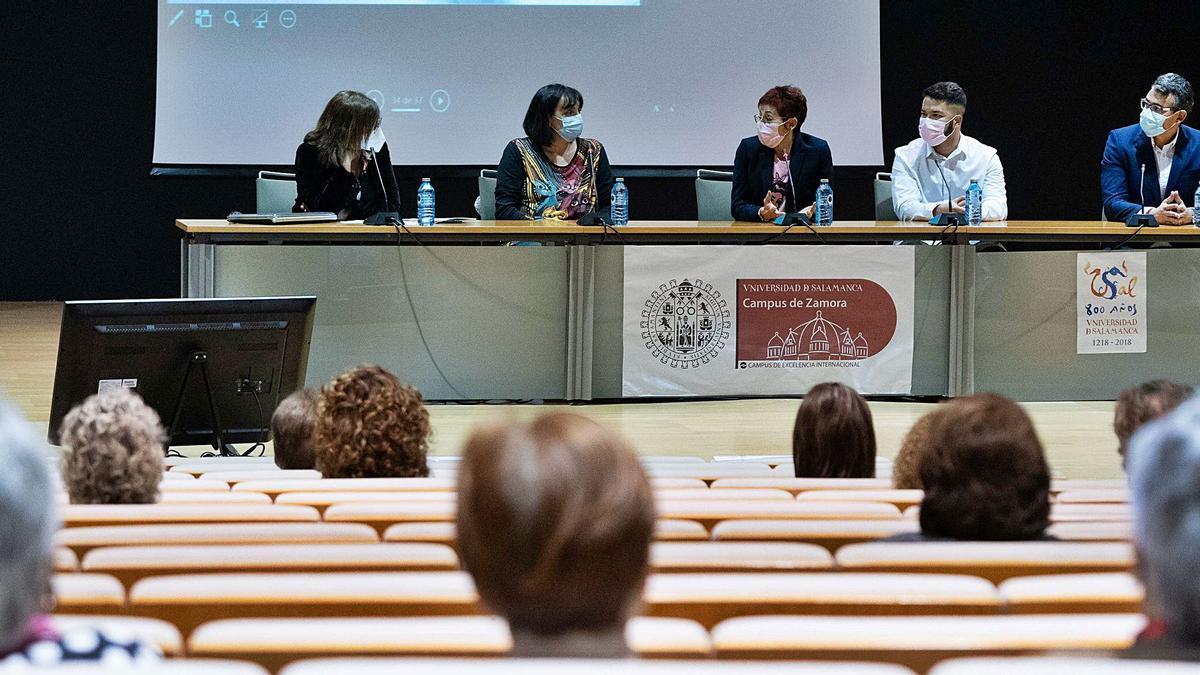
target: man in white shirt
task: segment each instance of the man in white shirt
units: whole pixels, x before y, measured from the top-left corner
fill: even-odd
[[[894,208],[900,220],[925,220],[942,213],[965,214],[965,193],[972,179],[977,180],[982,190],[982,220],[1005,220],[1007,216],[1007,201],[1003,168],[996,150],[961,132],[967,97],[962,87],[952,82],[941,82],[924,89],[918,130],[920,137],[896,150],[892,170],[892,191]]]

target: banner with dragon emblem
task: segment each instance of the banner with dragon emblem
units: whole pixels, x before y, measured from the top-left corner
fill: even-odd
[[[1077,254],[1077,354],[1116,353],[1147,353],[1147,289],[1145,252],[1118,251],[1114,252],[1081,252]]]
[[[914,252],[911,246],[883,247],[856,246],[678,247],[626,247],[624,263],[624,303],[623,396],[799,395],[818,382],[840,381],[866,394],[909,394],[911,389],[913,353]]]

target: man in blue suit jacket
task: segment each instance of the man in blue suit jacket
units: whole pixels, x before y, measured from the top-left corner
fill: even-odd
[[[1200,176],[1200,132],[1183,124],[1192,110],[1194,99],[1192,87],[1186,79],[1173,72],[1159,76],[1141,103],[1142,111],[1139,124],[1113,130],[1109,134],[1101,165],[1101,179],[1104,214],[1109,220],[1122,221],[1143,209],[1163,225],[1185,225],[1193,223],[1193,212],[1183,201],[1193,199]]]

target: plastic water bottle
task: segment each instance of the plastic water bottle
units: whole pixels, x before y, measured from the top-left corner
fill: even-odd
[[[434,225],[435,219],[435,191],[429,178],[423,178],[418,191],[418,224],[422,226],[430,226]]]
[[[833,220],[833,191],[828,179],[821,179],[816,195],[815,204],[815,216],[816,224],[827,226],[832,224]]]
[[[628,224],[629,193],[623,178],[617,178],[611,194],[611,218],[613,226],[622,226]]]
[[[1194,196],[1193,217],[1193,223],[1196,227],[1200,227],[1200,186],[1198,186]]]
[[[982,222],[982,190],[977,179],[971,179],[966,194],[965,214],[968,225],[980,225]]]

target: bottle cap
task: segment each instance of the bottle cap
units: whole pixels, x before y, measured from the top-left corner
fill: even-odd
[[[430,182],[430,178],[426,177],[421,179],[422,182]]]
[[[820,183],[829,183],[829,179],[822,178],[820,181]]]
[[[623,177],[617,177],[615,182],[619,182],[623,183],[624,181]]]

